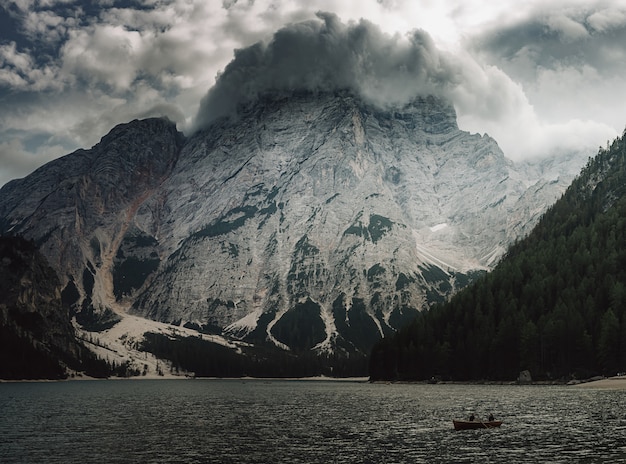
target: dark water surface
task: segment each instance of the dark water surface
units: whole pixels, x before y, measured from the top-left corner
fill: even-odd
[[[529,463],[626,462],[626,391],[573,389],[569,387],[378,384],[360,382],[253,380],[130,380],[126,381],[83,381],[48,383],[18,383],[0,384],[0,463],[453,463]],[[454,432],[451,418],[468,416],[471,411],[484,418],[491,412],[505,423],[498,429]]]

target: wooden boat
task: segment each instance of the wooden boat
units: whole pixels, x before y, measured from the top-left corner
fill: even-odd
[[[476,420],[472,421],[466,420],[453,420],[454,428],[456,430],[466,430],[475,429],[492,428],[499,427],[503,422],[494,420],[490,421],[484,421]]]

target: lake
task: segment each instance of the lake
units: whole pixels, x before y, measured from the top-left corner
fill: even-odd
[[[626,462],[626,391],[581,389],[562,386],[510,386],[391,384],[343,381],[245,380],[198,380],[130,380],[11,383],[0,384],[0,462],[5,463],[446,463],[531,463]],[[492,413],[505,423],[498,429],[466,431],[453,431],[452,418],[466,418],[472,412],[483,418]]]

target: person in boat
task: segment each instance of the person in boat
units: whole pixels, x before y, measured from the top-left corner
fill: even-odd
[[[474,421],[475,417],[474,414],[471,414],[469,418],[469,421]]]
[[[490,422],[495,420],[493,414],[490,414],[488,419]]]

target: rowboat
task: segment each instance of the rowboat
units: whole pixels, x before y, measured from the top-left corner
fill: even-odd
[[[481,421],[473,420],[475,421],[463,420],[453,420],[454,428],[456,430],[464,430],[475,429],[492,428],[499,427],[502,423],[502,421]]]

